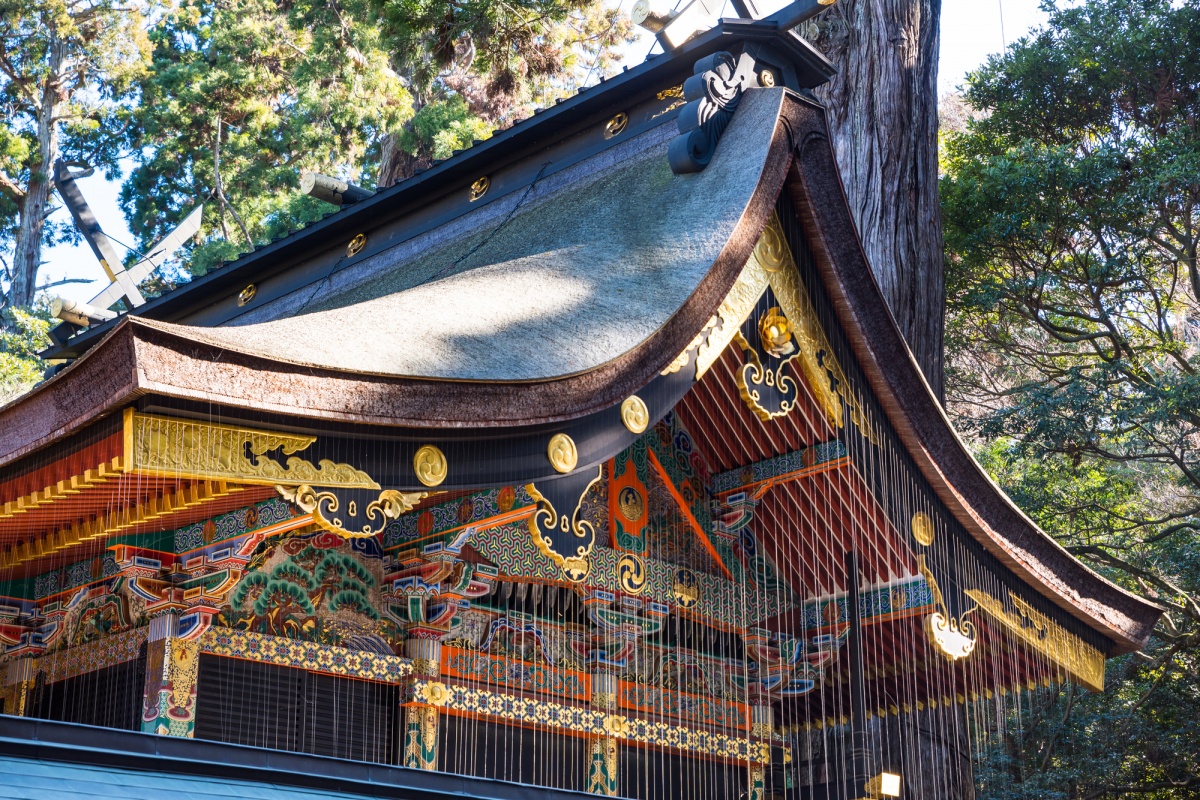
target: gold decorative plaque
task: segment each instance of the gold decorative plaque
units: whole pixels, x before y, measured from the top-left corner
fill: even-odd
[[[557,472],[565,474],[574,470],[578,462],[578,452],[575,444],[569,436],[561,433],[554,435],[550,440],[547,451],[548,458],[552,466]]]
[[[363,250],[367,241],[367,237],[364,233],[359,233],[351,239],[346,248],[346,257],[353,257]]]
[[[300,485],[376,489],[380,487],[368,474],[349,465],[323,459],[316,465],[293,454],[305,450],[316,441],[317,437],[143,414],[127,408],[124,418],[124,431],[127,471],[140,474],[263,485]],[[287,457],[285,466],[265,454],[278,451]]]
[[[649,412],[645,402],[635,395],[631,395],[622,404],[620,409],[622,421],[625,426],[631,433],[640,434],[646,430],[650,421]]]
[[[257,288],[255,284],[251,283],[246,286],[239,294],[237,298],[237,305],[241,307],[246,305],[253,300],[257,292]]]
[[[1013,635],[1049,659],[1084,687],[1099,692],[1104,690],[1105,676],[1105,658],[1103,653],[1031,606],[1016,594],[1009,592],[1009,599],[1015,610],[1010,612],[1002,601],[981,590],[968,590],[964,593],[976,602],[983,613]]]
[[[930,546],[934,540],[935,535],[933,523],[930,517],[925,512],[917,512],[912,516],[911,523],[911,532],[913,537],[921,546]]]
[[[699,602],[701,595],[701,589],[699,581],[696,575],[691,569],[681,568],[676,571],[673,579],[671,591],[673,597],[678,605],[683,608],[692,608]]]
[[[433,445],[424,445],[414,453],[413,467],[419,481],[424,485],[430,487],[436,487],[444,481],[448,473],[448,464],[444,453],[437,447]]]
[[[645,514],[645,502],[638,490],[632,486],[624,486],[618,494],[618,507],[622,517],[631,522],[639,521]]]
[[[645,563],[637,555],[630,553],[624,553],[617,563],[618,580],[622,591],[630,595],[640,595],[646,587],[648,575]]]

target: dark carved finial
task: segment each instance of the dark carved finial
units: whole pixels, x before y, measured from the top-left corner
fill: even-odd
[[[688,101],[679,112],[677,123],[680,133],[669,145],[668,158],[673,173],[680,174],[699,172],[707,166],[713,155],[717,142],[731,119],[740,101],[747,75],[754,75],[752,58],[744,54],[739,61],[730,52],[720,51],[696,62],[693,76],[683,83],[684,98]]]

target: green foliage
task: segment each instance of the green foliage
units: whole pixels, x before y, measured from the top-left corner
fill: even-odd
[[[318,584],[342,584],[357,582],[364,588],[374,585],[374,579],[369,570],[351,555],[329,551],[314,570],[314,578]]]
[[[513,4],[482,0],[465,4],[355,0],[279,4],[263,0],[185,0],[162,10],[149,34],[153,47],[153,64],[136,86],[140,95],[128,141],[138,163],[123,188],[122,200],[133,231],[144,247],[162,235],[200,201],[208,205],[200,241],[184,262],[191,274],[203,274],[242,253],[322,217],[333,209],[296,191],[301,170],[335,175],[369,187],[383,166],[387,184],[490,135],[491,129],[529,111],[535,97],[546,102],[610,68],[615,46],[629,37],[628,21],[598,0],[555,0]]]
[[[50,327],[48,308],[43,304],[30,309],[11,308],[0,311],[0,404],[5,403],[25,392],[42,379],[46,365],[36,354],[50,344],[47,334]]]
[[[1145,651],[1109,665],[1110,691],[1098,696],[1057,692],[1039,695],[1020,718],[1010,716],[994,734],[998,759],[981,776],[987,797],[1195,797],[1200,790],[1196,728],[1200,628],[1200,367],[1200,63],[1200,5],[1166,0],[1093,0],[1049,10],[1049,24],[971,74],[965,98],[976,113],[964,132],[947,136],[941,188],[947,252],[947,393],[960,427],[979,442],[981,459],[1007,492],[1052,535],[1110,579],[1167,607],[1168,615]]]
[[[311,576],[301,567],[288,561],[286,561],[276,566],[270,574],[271,581],[284,581],[292,583],[306,591],[310,591],[315,588],[315,584]]]
[[[0,297],[12,306],[32,303],[41,246],[76,237],[68,219],[48,220],[54,161],[59,158],[105,172],[111,180],[119,175],[122,135],[130,117],[129,91],[146,65],[149,48],[142,5],[121,5],[110,0],[0,0],[0,161]]]
[[[484,139],[490,136],[490,128],[484,121],[471,114],[465,100],[457,95],[448,99],[427,105],[417,113],[399,137],[399,146],[408,154],[429,160],[449,158],[455,151],[470,147],[475,139]]]
[[[187,264],[198,275],[243,251],[326,214],[330,207],[296,193],[300,171],[310,169],[363,181],[363,166],[376,161],[381,138],[411,117],[411,98],[400,77],[389,66],[388,45],[369,16],[344,12],[334,3],[303,2],[281,5],[265,0],[188,0],[165,10],[149,35],[154,47],[152,67],[138,84],[140,94],[131,141],[138,161],[121,193],[133,231],[144,245],[162,236],[198,202],[208,205],[201,242]]]

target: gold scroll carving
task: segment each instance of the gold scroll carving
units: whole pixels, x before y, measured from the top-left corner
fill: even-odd
[[[753,253],[714,316],[710,318],[702,330],[673,362],[663,371],[663,375],[675,373],[687,365],[691,351],[696,347],[695,380],[699,381],[707,372],[738,333],[740,327],[750,314],[769,283],[768,272],[757,256],[762,240]]]
[[[965,594],[977,603],[980,610],[1010,633],[1053,662],[1072,678],[1085,687],[1098,692],[1103,691],[1105,680],[1105,659],[1102,652],[1068,631],[1010,591],[1009,599],[1015,610],[1009,611],[1002,601],[981,590],[967,590]]]
[[[941,655],[952,662],[967,658],[974,650],[977,639],[975,627],[966,617],[972,611],[967,611],[957,619],[950,615],[937,582],[928,566],[924,555],[918,555],[918,568],[929,586],[937,610],[925,618],[925,629],[928,638],[936,647]]]
[[[844,427],[843,401],[849,408],[851,420],[868,440],[878,444],[879,440],[860,399],[852,389],[835,355],[800,277],[778,215],[773,212],[749,259],[715,314],[681,353],[662,372],[663,376],[676,373],[688,364],[695,349],[695,380],[699,381],[735,338],[768,286],[773,290],[782,312],[779,317],[787,322],[799,350],[792,358],[832,426],[839,428]]]
[[[831,424],[837,428],[844,427],[842,401],[849,407],[851,419],[865,437],[874,443],[879,442],[859,397],[854,393],[835,355],[800,277],[777,214],[773,213],[768,225],[771,235],[769,239],[765,235],[756,248],[756,255],[762,246],[765,254],[770,252],[785,265],[770,271],[770,284],[786,318],[790,321],[799,352],[799,364],[806,381]],[[764,242],[770,242],[770,251],[764,247]]]
[[[261,485],[301,485],[349,488],[378,489],[379,485],[366,473],[349,465],[323,459],[316,465],[295,455],[313,444],[317,437],[143,414],[127,408],[124,419],[127,472],[195,479],[212,480]],[[286,457],[286,467],[266,454],[279,450]]]
[[[313,522],[325,530],[347,538],[368,538],[381,534],[388,523],[411,510],[418,503],[428,495],[424,492],[408,493],[391,490],[382,490],[376,499],[365,504],[363,517],[368,521],[355,528],[338,515],[342,502],[334,492],[319,492],[307,485],[292,487],[277,485],[276,489],[282,497],[312,515]],[[346,510],[349,515],[357,517],[357,509],[349,506]]]

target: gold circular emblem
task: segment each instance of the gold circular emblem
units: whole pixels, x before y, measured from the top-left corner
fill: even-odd
[[[934,527],[931,519],[925,512],[916,512],[911,519],[911,533],[914,539],[920,544],[924,546],[930,546],[934,539]]]
[[[775,74],[770,69],[763,69],[758,75],[758,81],[760,86],[769,88],[775,86]]]
[[[441,484],[447,476],[448,468],[447,460],[443,452],[434,445],[424,445],[417,450],[413,459],[413,467],[418,480],[425,486],[433,487]]]
[[[695,573],[688,569],[684,568],[676,571],[673,582],[672,589],[673,597],[680,607],[689,608],[695,606],[700,598],[700,585]]]
[[[619,581],[622,591],[631,595],[638,595],[645,589],[647,578],[645,563],[637,556],[627,552],[618,561],[617,568]]]
[[[628,521],[633,522],[641,519],[645,512],[645,503],[640,493],[634,487],[626,486],[618,492],[618,507],[622,516]]]
[[[469,199],[472,203],[484,196],[490,188],[490,178],[484,175],[471,184],[469,191]]]
[[[347,257],[353,257],[363,250],[367,241],[367,236],[363,232],[353,237],[347,246],[346,251]]]
[[[251,283],[244,288],[238,295],[237,300],[238,307],[244,306],[250,302],[255,296],[257,292],[257,288],[255,284]]]
[[[604,135],[606,139],[611,139],[621,134],[627,127],[629,121],[628,114],[621,112],[611,118],[605,125]]]
[[[754,255],[762,267],[768,272],[777,272],[786,264],[787,247],[776,222],[773,218],[763,231],[754,249]]]
[[[646,430],[650,422],[649,411],[644,401],[636,395],[632,395],[622,402],[620,409],[622,422],[631,433],[640,434]]]
[[[551,438],[548,446],[547,455],[552,467],[559,473],[570,473],[578,464],[578,455],[575,443],[569,436],[559,433]]]

